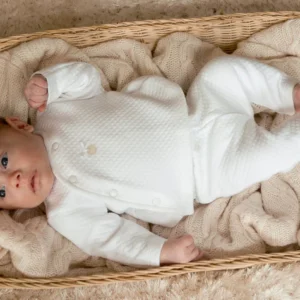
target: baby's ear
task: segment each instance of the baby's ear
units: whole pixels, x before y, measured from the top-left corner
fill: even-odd
[[[33,126],[28,124],[25,122],[21,120],[17,117],[6,117],[5,119],[8,124],[8,125],[17,130],[21,131],[25,131],[30,133],[34,131],[34,130]]]

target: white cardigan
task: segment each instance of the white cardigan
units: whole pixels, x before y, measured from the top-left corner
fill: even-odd
[[[49,97],[47,111],[38,115],[37,132],[43,135],[56,179],[54,188],[46,203],[49,224],[87,253],[104,257],[127,264],[140,265],[159,265],[160,251],[165,240],[135,224],[116,215],[126,212],[133,216],[152,223],[173,226],[184,216],[193,213],[193,195],[202,203],[208,203],[219,197],[234,195],[250,185],[268,178],[276,173],[290,169],[300,160],[300,120],[297,115],[278,128],[269,132],[255,124],[251,102],[265,106],[283,113],[294,114],[293,88],[297,81],[276,69],[252,60],[235,57],[224,57],[215,60],[204,67],[193,83],[187,95],[189,119],[184,96],[179,86],[161,77],[142,77],[132,82],[120,92],[106,92],[102,89],[98,73],[92,66],[82,63],[63,64],[40,72],[48,79]]]
[[[59,65],[40,71],[47,78],[49,95],[46,111],[38,115],[36,132],[43,136],[56,180],[53,190],[46,202],[48,220],[50,225],[90,255],[97,255],[127,264],[159,266],[160,260],[160,252],[165,239],[154,234],[133,222],[116,215],[126,213],[145,221],[166,226],[174,226],[182,217],[193,213],[194,186],[187,109],[185,97],[179,86],[161,77],[142,77],[132,82],[120,92],[107,92],[102,88],[98,71],[91,65],[84,63],[69,63]]]

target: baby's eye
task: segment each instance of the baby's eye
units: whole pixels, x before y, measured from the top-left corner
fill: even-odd
[[[5,187],[3,186],[0,190],[0,198],[4,198],[6,196]]]
[[[4,153],[4,154],[1,159],[1,164],[6,170],[8,163],[8,158],[7,153]]]

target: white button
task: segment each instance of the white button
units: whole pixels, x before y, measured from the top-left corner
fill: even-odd
[[[77,182],[77,177],[73,175],[69,177],[69,181],[74,184],[75,183]]]
[[[161,202],[162,201],[158,198],[154,198],[152,201],[153,204],[155,205],[159,205]]]
[[[97,150],[97,149],[96,145],[92,144],[91,144],[90,145],[89,144],[87,148],[87,152],[89,155],[93,155],[96,154]]]
[[[59,144],[56,142],[52,144],[52,150],[55,151],[59,148]]]
[[[114,189],[110,191],[110,196],[112,197],[116,197],[118,194],[117,190]]]

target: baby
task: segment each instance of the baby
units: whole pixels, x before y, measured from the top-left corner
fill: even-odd
[[[300,118],[296,115],[271,132],[256,125],[251,104],[258,104],[279,112],[292,115],[300,111],[300,89],[296,80],[276,69],[253,60],[231,56],[219,58],[206,65],[197,76],[190,88],[186,98],[178,85],[162,77],[148,76],[134,80],[119,92],[103,90],[98,70],[89,64],[77,62],[61,64],[39,71],[32,76],[25,89],[25,95],[29,105],[39,111],[35,128],[15,117],[6,117],[0,127],[1,142],[0,207],[5,209],[28,208],[35,207],[45,201],[48,221],[51,226],[88,254],[107,258],[126,264],[144,266],[156,266],[172,263],[183,263],[200,259],[204,253],[195,246],[193,238],[189,235],[167,240],[150,232],[137,224],[118,215],[125,213],[147,222],[172,227],[184,217],[193,213],[193,201],[208,203],[218,198],[234,195],[252,184],[266,179],[277,173],[289,170],[300,161]]]

